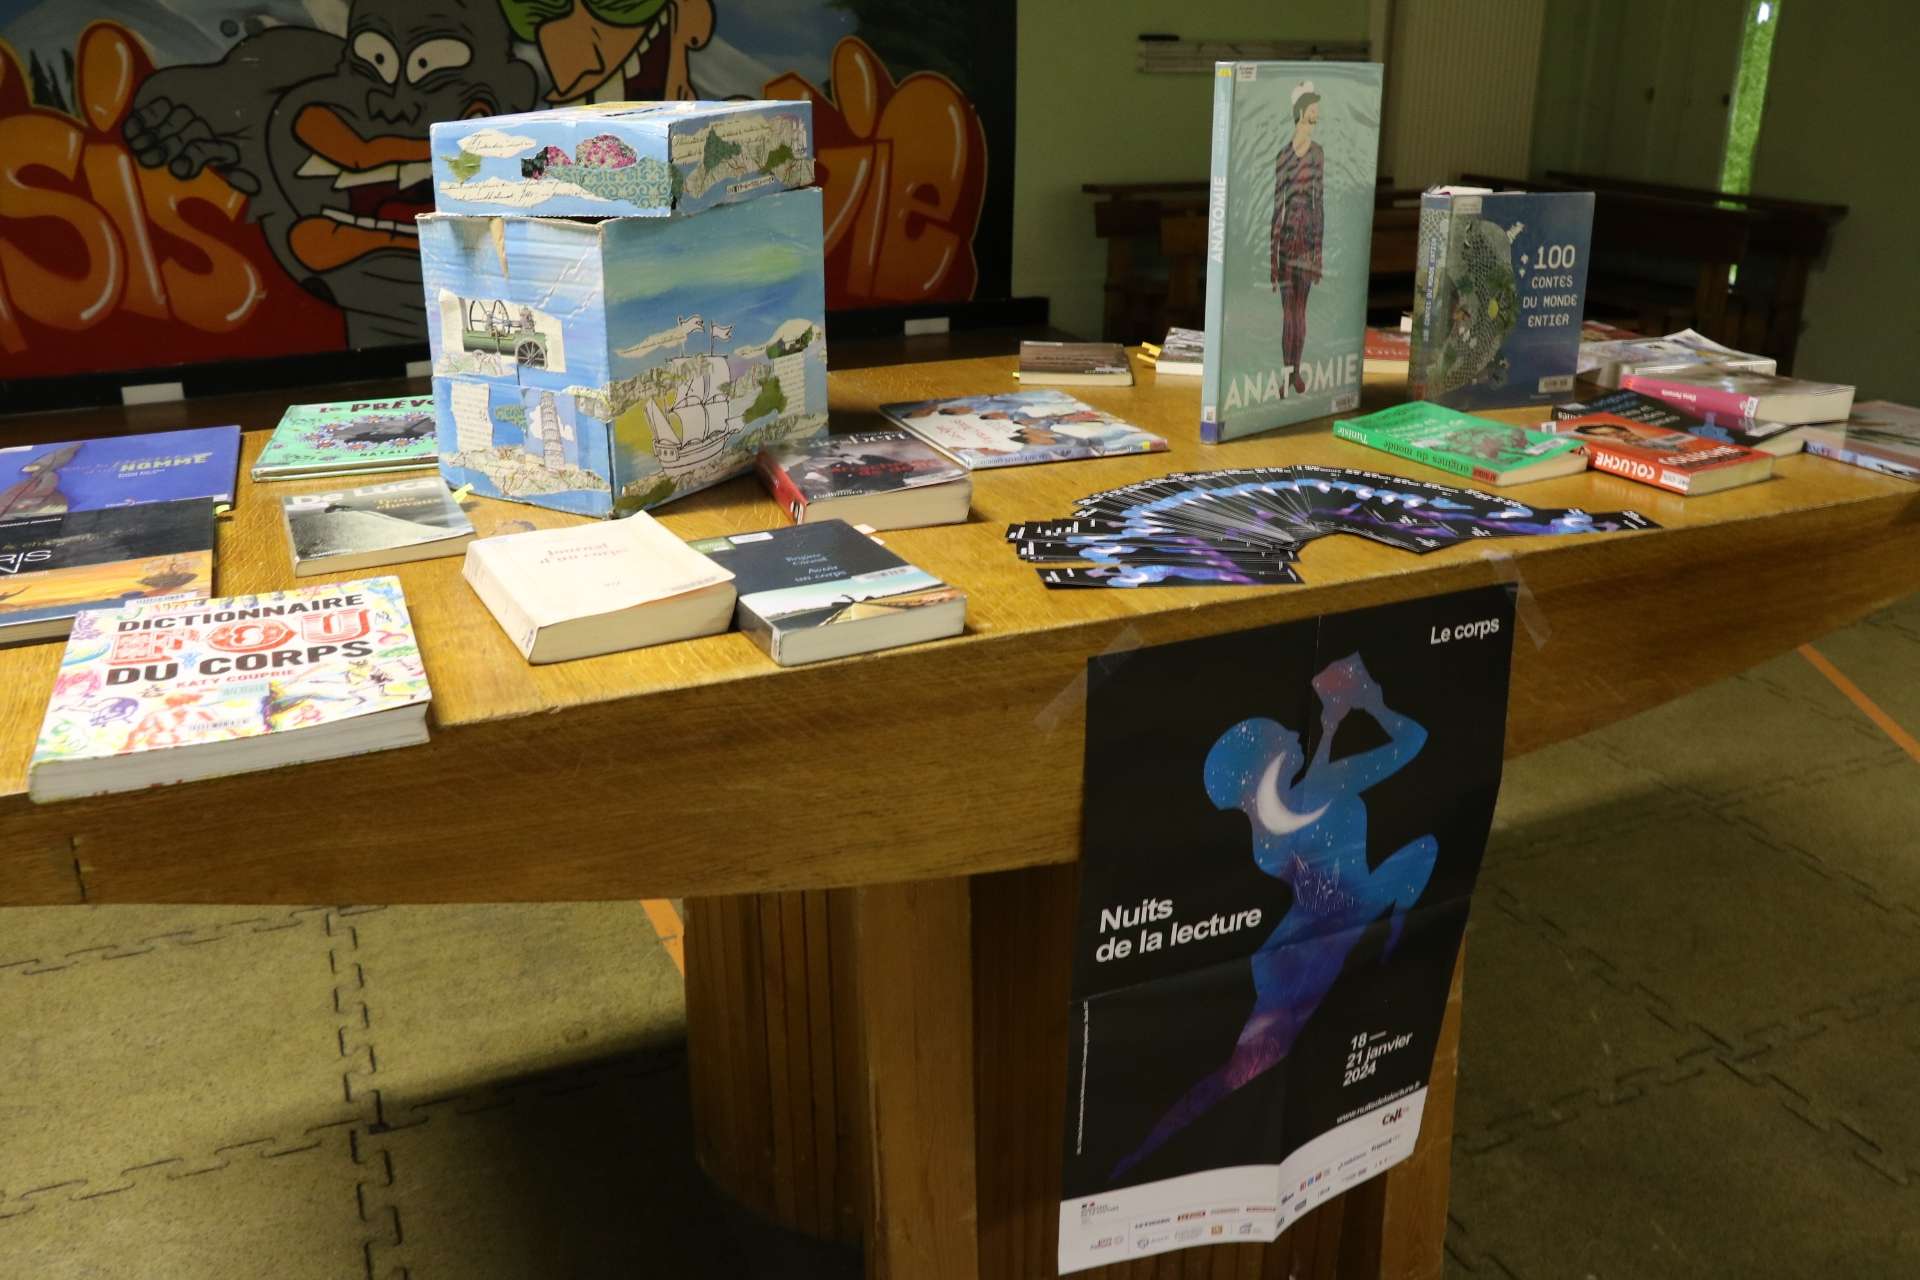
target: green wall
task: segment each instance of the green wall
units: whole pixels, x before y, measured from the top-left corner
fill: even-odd
[[[1898,0],[1848,0],[1847,4],[1787,0],[1780,18],[1754,169],[1753,193],[1849,205],[1851,213],[1833,231],[1828,257],[1812,274],[1795,372],[1801,376],[1855,384],[1862,399],[1889,399],[1920,406],[1920,324],[1915,317],[1920,258],[1912,230],[1912,135],[1916,113],[1915,73],[1920,53],[1913,10]]]
[[[1209,0],[1177,6],[1117,0],[1094,4],[1055,0],[1022,0],[1018,7],[1018,78],[1013,292],[1051,297],[1053,325],[1086,337],[1100,335],[1106,248],[1093,234],[1093,198],[1081,192],[1082,183],[1206,179],[1208,172],[1212,80],[1206,75],[1147,75],[1136,71],[1137,37],[1142,32],[1171,32],[1189,40],[1272,39],[1366,39],[1368,16],[1367,0]]]

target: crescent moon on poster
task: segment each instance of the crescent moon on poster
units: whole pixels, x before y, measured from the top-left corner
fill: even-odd
[[[1261,825],[1274,835],[1285,835],[1299,830],[1311,824],[1325,812],[1330,803],[1306,813],[1296,813],[1285,806],[1280,797],[1278,783],[1278,773],[1284,756],[1276,756],[1264,772],[1256,792],[1256,813]]]

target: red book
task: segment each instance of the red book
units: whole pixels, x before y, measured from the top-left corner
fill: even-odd
[[[1703,363],[1691,368],[1667,370],[1656,374],[1624,374],[1620,385],[1663,400],[1695,415],[1755,419],[1796,425],[1845,419],[1851,409],[1854,388],[1846,385],[1820,383]]]
[[[1684,495],[1698,495],[1766,479],[1772,474],[1773,456],[1738,445],[1715,441],[1610,414],[1596,413],[1543,424],[1560,433],[1571,434],[1585,445],[1592,468]]]
[[[1380,328],[1367,328],[1365,332],[1364,357],[1368,370],[1372,371],[1376,364],[1398,366],[1403,373],[1410,359],[1411,334],[1397,330]]]

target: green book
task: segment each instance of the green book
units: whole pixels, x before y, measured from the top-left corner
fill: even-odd
[[[250,472],[255,481],[303,477],[367,474],[427,468],[437,465],[435,397],[427,395],[373,400],[289,406]]]
[[[1577,439],[1476,417],[1429,402],[1417,401],[1333,424],[1335,436],[1497,487],[1551,478],[1584,470],[1588,459]]]

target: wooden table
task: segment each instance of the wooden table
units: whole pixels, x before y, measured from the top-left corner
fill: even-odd
[[[1031,1278],[1053,1273],[1086,658],[1102,653],[1511,579],[1523,585],[1507,742],[1516,756],[1642,710],[1809,640],[1920,588],[1920,487],[1811,457],[1783,459],[1773,482],[1688,501],[1594,472],[1525,487],[1542,504],[1641,508],[1668,528],[1644,534],[1503,540],[1414,557],[1345,536],[1306,549],[1301,588],[1047,592],[1001,541],[1006,521],[1060,515],[1085,492],[1181,468],[1313,462],[1438,475],[1307,429],[1204,449],[1196,443],[1195,379],[1085,394],[1172,439],[1173,453],[990,472],[978,477],[971,523],[885,535],[897,551],[970,592],[969,632],[960,639],[794,670],[777,669],[737,633],[538,669],[525,665],[446,560],[399,567],[435,689],[433,742],[416,749],[42,808],[24,798],[25,762],[60,652],[52,643],[0,651],[0,904],[525,901],[688,896],[688,1016],[701,1160],[742,1200],[797,1228],[867,1243],[870,1275]],[[1135,1263],[1130,1276],[1437,1276],[1442,1266],[1460,972],[1415,1158],[1314,1213],[1272,1246],[1224,1246]],[[857,429],[882,402],[1012,387],[1010,356],[831,373],[836,425]],[[325,482],[243,488],[219,542],[222,593],[278,589],[291,583],[274,497]],[[781,516],[749,479],[674,503],[662,519],[688,538],[774,525]],[[138,410],[143,427],[276,418],[279,397]],[[528,507],[482,502],[474,522],[485,533],[568,520]],[[34,424],[55,437],[87,429],[71,415]]]

